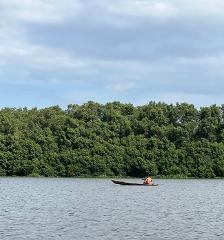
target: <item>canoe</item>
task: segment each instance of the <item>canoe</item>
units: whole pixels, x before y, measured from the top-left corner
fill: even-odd
[[[115,184],[124,185],[139,186],[148,186],[149,187],[154,186],[158,186],[158,184],[149,185],[145,184],[137,183],[123,182],[125,181],[110,180]]]

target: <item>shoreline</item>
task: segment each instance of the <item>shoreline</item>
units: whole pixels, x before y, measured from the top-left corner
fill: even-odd
[[[52,179],[50,178],[59,179],[110,179],[108,180],[115,179],[139,179],[144,180],[144,177],[139,177],[121,176],[78,176],[70,177],[52,176],[47,176],[49,177],[43,176],[0,176],[0,179],[7,178],[31,178]],[[177,176],[153,176],[151,177],[155,180],[159,179],[170,180],[217,180],[221,179],[220,180],[224,179],[224,177],[205,178],[186,177],[182,176],[183,177]]]

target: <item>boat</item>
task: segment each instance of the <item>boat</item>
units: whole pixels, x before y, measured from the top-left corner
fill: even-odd
[[[115,184],[123,185],[138,186],[148,186],[146,187],[158,186],[158,184],[154,184],[150,185],[142,183],[133,183],[121,181],[114,180],[110,180]]]

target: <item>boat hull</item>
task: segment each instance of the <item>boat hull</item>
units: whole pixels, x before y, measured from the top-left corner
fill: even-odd
[[[145,186],[149,187],[158,186],[158,184],[148,185],[148,184],[134,183],[120,181],[114,180],[110,180],[115,184],[123,185],[136,186]]]

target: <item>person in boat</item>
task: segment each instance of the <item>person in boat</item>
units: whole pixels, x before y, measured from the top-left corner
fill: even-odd
[[[152,185],[153,185],[153,181],[151,177],[152,176],[148,176],[144,181],[143,184]]]

